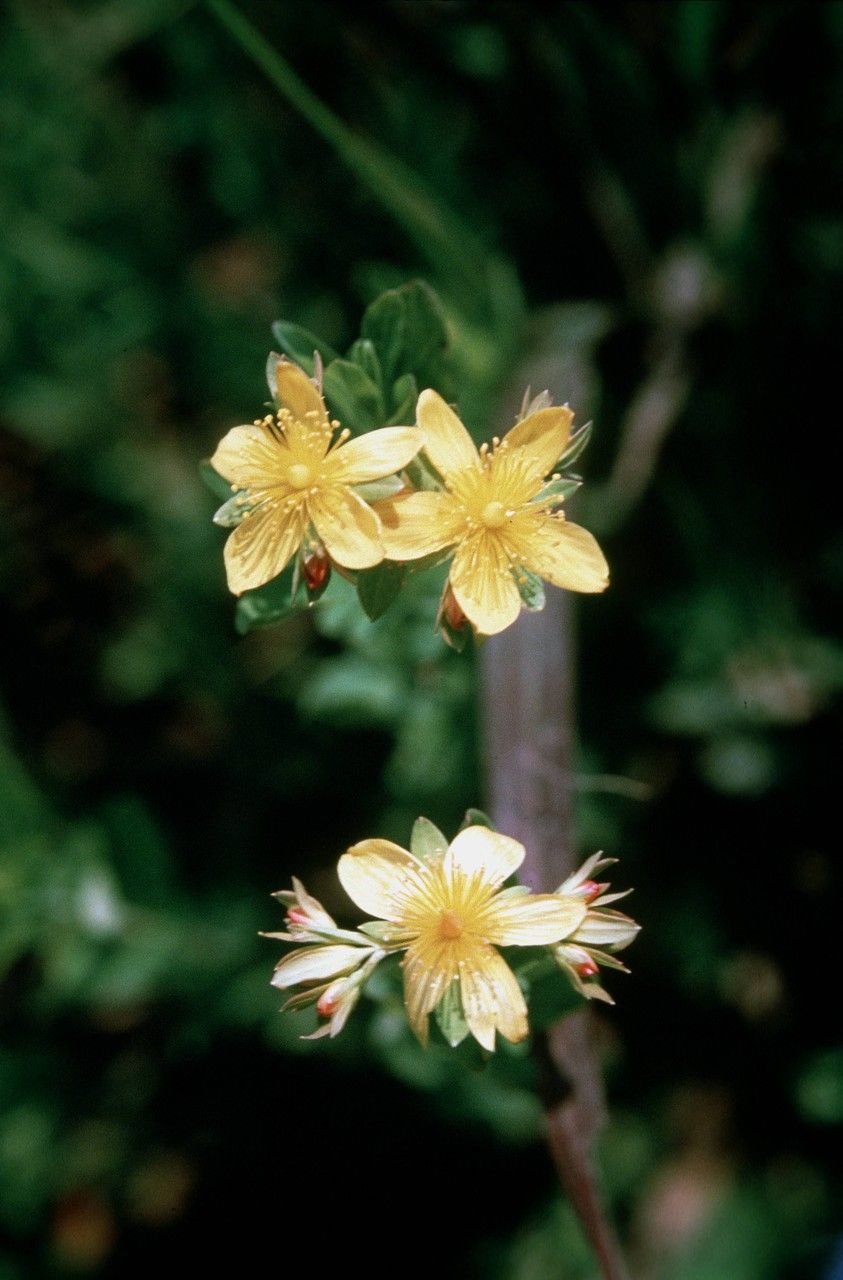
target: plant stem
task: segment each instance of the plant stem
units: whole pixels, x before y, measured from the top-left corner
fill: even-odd
[[[528,851],[522,878],[536,891],[552,891],[575,866],[571,836],[573,727],[574,723],[571,597],[554,590],[543,613],[523,614],[517,625],[488,641],[483,650],[485,730],[492,811],[497,827],[521,841]],[[604,1118],[601,1086],[588,1035],[587,1013],[579,1011],[559,1023],[546,1035],[537,1037],[535,1047],[545,1111],[545,1137],[559,1177],[600,1263],[603,1280],[629,1280],[625,1263],[602,1200],[591,1157],[591,1146]]]

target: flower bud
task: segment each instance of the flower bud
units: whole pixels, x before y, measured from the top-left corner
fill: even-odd
[[[302,566],[303,577],[308,591],[312,593],[318,591],[327,581],[331,572],[331,560],[325,552],[313,553],[305,559]]]
[[[465,614],[454,595],[449,584],[446,589],[443,605],[443,614],[449,626],[455,631],[459,631],[463,629],[467,623],[467,619]]]

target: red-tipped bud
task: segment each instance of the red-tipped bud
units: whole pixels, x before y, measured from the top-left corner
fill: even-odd
[[[327,580],[331,571],[331,560],[325,553],[314,553],[304,560],[302,570],[307,590],[313,592],[319,590]]]
[[[585,978],[593,976],[598,973],[598,965],[593,959],[589,958],[588,959],[574,966],[576,972],[581,978]]]
[[[451,629],[455,631],[461,630],[466,624],[467,620],[466,616],[454,595],[450,585],[447,585],[443,608],[443,613],[446,620]]]
[[[310,922],[306,911],[298,907],[290,907],[286,914],[287,922],[292,925],[306,925]]]
[[[605,887],[592,880],[586,880],[578,889],[578,895],[583,897],[588,904],[598,898]]]
[[[318,1001],[316,1007],[318,1015],[323,1018],[330,1018],[336,1011],[339,1001],[338,997],[334,995],[329,990],[324,992]]]

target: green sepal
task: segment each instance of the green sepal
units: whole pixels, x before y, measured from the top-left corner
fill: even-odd
[[[568,476],[547,483],[531,501],[531,505],[542,504],[551,498],[556,498],[560,502],[574,494],[581,486],[583,482],[579,476]]]
[[[244,635],[255,628],[275,624],[303,610],[309,605],[308,594],[303,582],[297,579],[294,564],[290,564],[279,576],[268,583],[244,594],[238,599],[235,614],[235,628],[239,634]]]
[[[461,831],[471,826],[482,826],[494,830],[494,825],[490,817],[484,812],[476,808],[468,808],[466,811],[459,829]]]
[[[309,376],[313,376],[315,369],[314,353],[318,352],[325,365],[337,359],[338,353],[305,328],[288,321],[278,320],[272,324],[272,332],[283,353],[300,365]],[[275,393],[270,383],[270,389]]]
[[[567,448],[557,463],[554,470],[563,470],[572,465],[580,456],[588,445],[592,434],[593,424],[589,421],[576,431],[570,438]]]
[[[513,568],[512,573],[522,601],[528,611],[536,612],[544,609],[546,601],[544,585],[540,577],[524,568],[520,566]]]
[[[244,491],[240,491],[229,498],[213,515],[213,522],[221,528],[236,528],[252,508]]]
[[[383,424],[385,417],[383,398],[379,387],[358,364],[346,359],[335,359],[325,368],[323,378],[323,393],[328,406],[344,427],[363,432],[379,427]]]
[[[395,932],[395,926],[385,921],[368,921],[359,925],[359,931],[375,941],[379,943],[385,943],[390,941],[389,934]]]
[[[204,459],[199,464],[199,472],[201,478],[207,487],[221,502],[225,502],[232,497],[232,485],[214,469],[209,459]]]
[[[446,1041],[453,1049],[464,1041],[469,1034],[469,1029],[463,1014],[460,995],[460,989],[458,980],[454,979],[449,985],[435,1009],[435,1019]]]
[[[472,638],[472,627],[468,622],[459,629],[453,628],[442,613],[439,620],[439,626],[443,639],[448,646],[458,653],[462,653],[466,648]]]
[[[404,565],[389,561],[384,561],[371,569],[358,571],[356,575],[356,585],[361,605],[370,621],[375,621],[382,616],[398,596],[406,576]]]
[[[410,841],[410,851],[418,858],[425,862],[434,863],[441,861],[448,849],[448,841],[442,832],[427,818],[420,816],[415,822],[412,829]]]
[[[354,491],[365,501],[370,504],[394,496],[405,488],[403,481],[398,476],[390,476],[382,479],[363,483],[354,486]]]

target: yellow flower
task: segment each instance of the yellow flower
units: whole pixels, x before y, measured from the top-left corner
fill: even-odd
[[[603,859],[599,853],[594,855],[559,887],[557,893],[567,900],[577,900],[585,904],[586,909],[576,928],[552,949],[555,960],[566,973],[577,991],[589,999],[598,999],[610,1004],[615,1002],[600,984],[598,969],[602,966],[625,972],[630,971],[611,954],[628,947],[641,929],[633,919],[618,911],[605,909],[608,904],[624,898],[630,891],[611,894],[606,892],[610,887],[608,883],[597,883],[591,877],[617,860]]]
[[[382,428],[350,441],[346,430],[331,444],[338,423],[329,419],[323,399],[315,385],[298,366],[283,360],[276,365],[277,398],[281,406],[278,413],[228,431],[210,461],[214,469],[231,483],[244,513],[225,546],[225,561],[229,588],[235,595],[262,585],[279,575],[302,545],[313,539],[311,527],[336,564],[351,570],[370,568],[384,560],[381,523],[373,510],[352,488],[399,472],[416,455],[422,441],[416,427]]]
[[[428,1016],[457,986],[466,1025],[483,1048],[494,1050],[496,1029],[507,1040],[518,1043],[528,1035],[527,1006],[515,976],[495,946],[547,946],[572,933],[585,916],[587,907],[579,898],[529,894],[524,889],[501,890],[500,886],[520,866],[526,851],[517,841],[479,825],[462,830],[449,846],[423,859],[382,838],[365,840],[349,849],[339,861],[338,875],[349,896],[365,911],[382,919],[361,928],[386,950],[403,950],[404,996],[408,1019],[420,1042],[427,1043]]]
[[[427,455],[442,478],[445,488],[412,493],[381,501],[375,505],[384,527],[383,540],[389,559],[409,561],[454,548],[449,584],[460,609],[481,634],[496,634],[516,620],[522,604],[515,576],[526,570],[559,587],[582,592],[600,592],[608,585],[608,566],[592,534],[565,519],[561,511],[552,511],[561,501],[559,493],[543,492],[546,478],[562,455],[569,437],[573,413],[568,407],[545,407],[519,421],[503,440],[477,449],[459,418],[434,390],[424,390],[418,400],[417,419]]]

